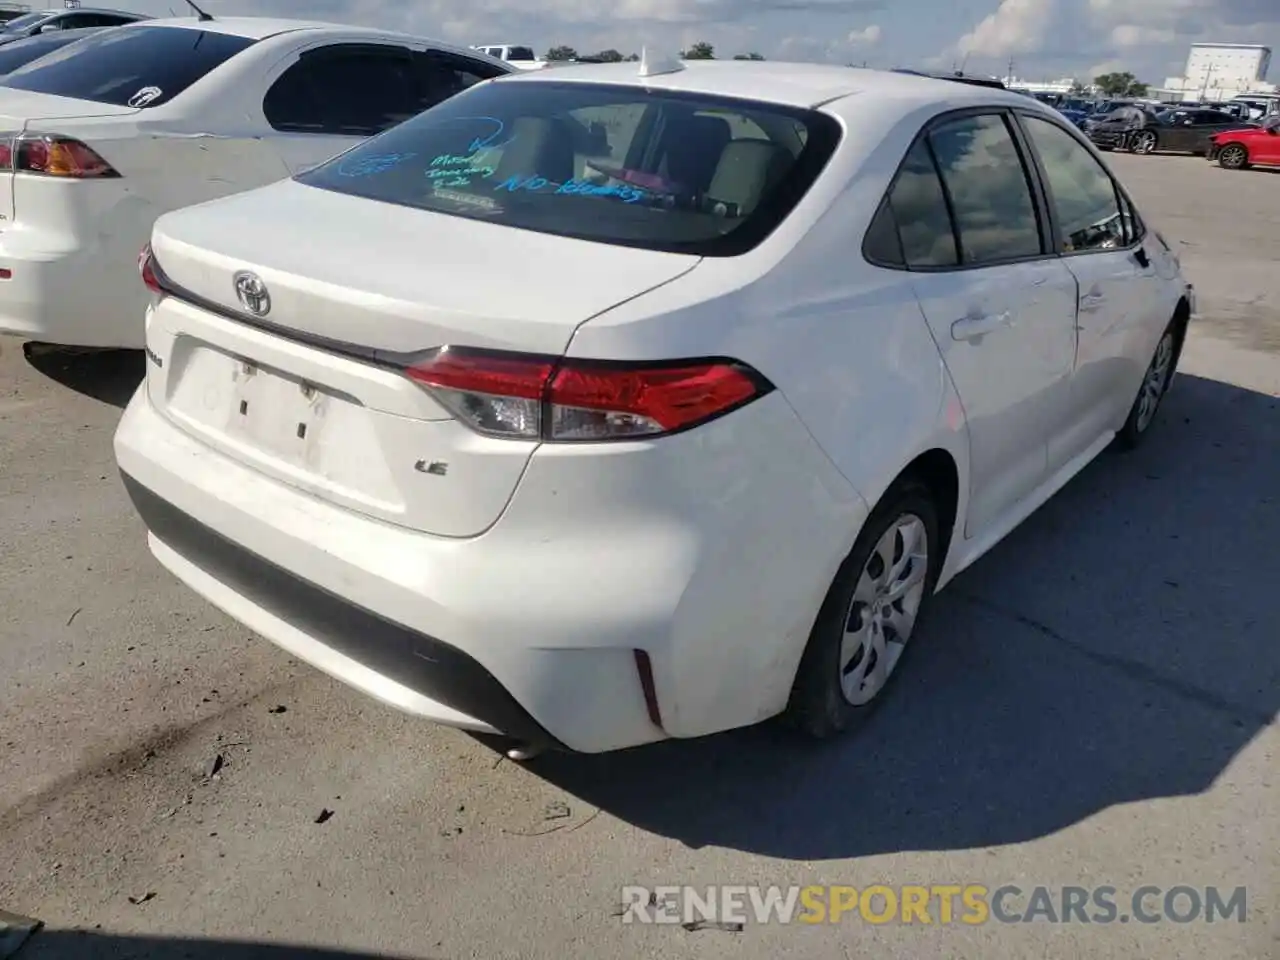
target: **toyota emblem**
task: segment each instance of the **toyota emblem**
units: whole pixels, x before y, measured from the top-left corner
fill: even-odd
[[[247,312],[257,317],[262,317],[268,314],[271,308],[271,300],[269,292],[263,280],[254,273],[247,271],[240,271],[234,275],[233,282],[238,300]]]

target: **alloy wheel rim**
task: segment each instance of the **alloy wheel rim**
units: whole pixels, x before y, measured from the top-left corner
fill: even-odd
[[[1136,425],[1139,432],[1144,431],[1150,424],[1160,403],[1166,387],[1170,372],[1173,353],[1173,338],[1171,333],[1166,333],[1159,343],[1154,357],[1144,378],[1140,394]]]
[[[1238,147],[1233,146],[1225,149],[1221,154],[1220,159],[1223,165],[1229,167],[1237,167],[1241,165],[1243,160],[1243,151]]]
[[[1154,151],[1155,143],[1155,135],[1150,132],[1145,132],[1140,134],[1136,142],[1135,147],[1136,152],[1143,154],[1148,154]]]
[[[860,574],[845,619],[839,661],[842,694],[852,706],[866,705],[881,692],[892,674],[912,634],[924,594],[930,559],[927,530],[923,521],[915,514],[905,513],[889,526],[877,542]]]

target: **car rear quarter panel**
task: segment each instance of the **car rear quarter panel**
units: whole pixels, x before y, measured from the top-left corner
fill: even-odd
[[[737,258],[704,259],[690,274],[581,325],[568,348],[571,356],[642,359],[675,356],[730,356],[752,365],[775,384],[828,457],[868,503],[874,505],[900,473],[917,455],[936,447],[948,451],[957,463],[964,502],[968,467],[968,438],[959,401],[906,274],[867,264],[860,251],[865,230],[910,143],[924,122],[950,105],[929,104],[884,121],[883,134],[872,137],[851,130],[823,176],[789,218],[758,249]],[[849,546],[857,529],[844,532]]]

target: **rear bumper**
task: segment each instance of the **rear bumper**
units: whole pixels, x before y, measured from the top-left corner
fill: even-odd
[[[771,395],[708,427],[605,457],[578,449],[536,453],[506,512],[480,537],[448,538],[424,534],[354,513],[253,470],[187,434],[156,409],[143,385],[125,412],[115,438],[116,458],[160,562],[195,592],[292,655],[386,703],[440,723],[583,752],[604,752],[672,737],[698,736],[763,720],[784,708],[804,644],[831,579],[866,515],[866,506],[820,452],[780,394]],[[651,666],[649,689],[639,671],[637,650]],[[746,451],[731,461],[714,459],[717,449]]]
[[[138,252],[114,236],[101,239],[102,247],[50,252],[27,246],[18,230],[0,234],[0,267],[10,271],[10,279],[0,280],[0,332],[36,341],[75,346],[141,349],[144,345],[144,312],[147,301],[146,292],[131,265]]]
[[[330,651],[442,707],[438,718],[485,732],[501,732],[540,747],[559,748],[563,746],[529,715],[500,683],[474,659],[447,644],[362,609],[251,553],[179,510],[123,471],[124,487],[153,538],[178,559],[260,609],[269,611],[306,635],[325,637]]]

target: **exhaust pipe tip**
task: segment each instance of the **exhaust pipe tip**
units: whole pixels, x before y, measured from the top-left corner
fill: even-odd
[[[543,748],[525,744],[520,744],[508,748],[505,753],[507,759],[516,762],[522,762],[532,760],[545,752]]]

